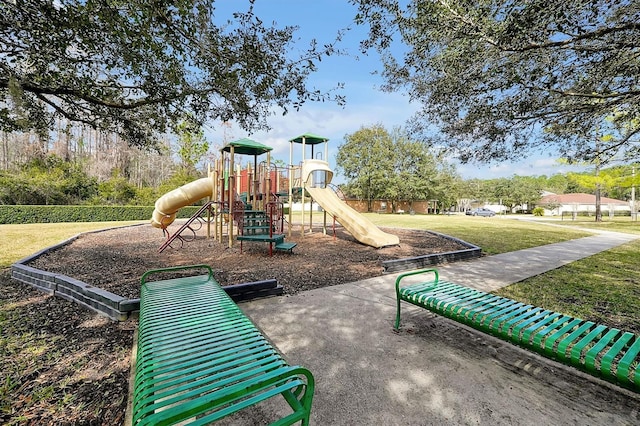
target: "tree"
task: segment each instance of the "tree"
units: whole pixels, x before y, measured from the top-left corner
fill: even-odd
[[[419,141],[411,140],[404,129],[396,128],[390,133],[378,123],[370,128],[363,127],[353,134],[345,137],[345,143],[338,147],[339,151],[336,158],[337,170],[342,171],[349,181],[345,188],[352,195],[368,201],[368,210],[371,211],[373,200],[382,198],[391,201],[393,211],[397,202],[407,201],[411,210],[414,201],[436,199],[450,201],[451,193],[445,196],[443,185],[454,181],[455,173],[450,165],[433,156],[426,145]]]
[[[432,187],[436,177],[437,171],[434,157],[428,151],[424,144],[409,139],[400,129],[396,129],[394,133],[392,155],[394,166],[391,177],[387,183],[384,195],[394,204],[400,201],[409,201],[409,208],[413,211],[413,202],[417,200],[429,200],[431,196],[430,188]]]
[[[406,90],[412,101],[420,102],[423,108],[411,121],[411,130],[427,141],[435,122],[444,137],[437,139],[455,151],[463,161],[478,160],[482,161],[516,159],[533,150],[545,152],[556,151],[570,160],[592,160],[597,153],[591,141],[598,128],[609,118],[612,138],[600,147],[600,154],[608,153],[609,158],[621,153],[628,159],[640,157],[640,148],[632,143],[640,133],[640,67],[637,62],[640,51],[640,3],[636,1],[589,0],[557,2],[552,7],[544,0],[521,2],[510,0],[413,0],[403,7],[396,0],[353,0],[360,8],[355,22],[369,25],[370,35],[361,45],[363,50],[378,49],[383,56],[384,89],[390,91]],[[393,47],[403,43],[402,57],[395,57]]]
[[[505,178],[491,179],[489,183],[491,190],[491,199],[494,201],[492,202],[507,206],[510,210],[514,208],[517,203],[515,196],[514,198],[515,187],[513,179]]]
[[[487,202],[494,198],[491,182],[490,180],[484,180],[475,178],[464,181],[460,189],[460,195],[462,203],[460,207],[466,210],[471,208],[472,202]]]
[[[83,169],[81,164],[68,162],[54,155],[35,156],[25,163],[20,165],[12,172],[0,172],[0,204],[69,204],[80,203],[98,194],[98,184],[96,179],[89,177]]]
[[[177,141],[177,152],[180,159],[181,165],[186,171],[195,173],[197,164],[205,155],[209,149],[209,145],[204,136],[204,132],[191,117],[187,117],[180,122],[177,127],[178,140]]]
[[[567,177],[585,190],[592,191],[599,185],[603,196],[622,200],[627,199],[630,195],[630,189],[633,185],[632,166],[617,166],[599,170],[597,175],[594,173],[569,173]]]
[[[514,175],[510,178],[501,178],[492,181],[493,193],[493,199],[500,202],[511,210],[520,206],[527,206],[528,209],[532,204],[536,204],[539,200],[541,196],[541,183],[536,177]]]
[[[333,100],[342,105],[341,96],[307,87],[307,78],[323,55],[340,54],[335,47],[341,35],[333,43],[320,46],[314,40],[307,50],[297,55],[292,46],[296,27],[267,27],[253,12],[253,0],[249,0],[246,12],[237,12],[224,21],[211,0],[179,0],[168,2],[149,0],[14,0],[0,2],[0,130],[9,131],[36,129],[42,136],[50,131],[57,117],[117,133],[134,146],[154,146],[157,134],[167,131],[181,119],[185,111],[191,113],[198,124],[211,120],[235,120],[247,131],[268,127],[265,119],[276,105],[285,112],[291,107],[298,108],[306,101]]]
[[[635,199],[635,190],[640,182],[640,174],[636,172],[639,171],[638,164],[633,164],[629,165],[622,165],[613,167],[605,170],[603,172],[610,175],[613,181],[610,187],[610,190],[607,196],[615,199],[624,200],[628,200]]]
[[[456,171],[454,166],[445,162],[438,162],[436,165],[435,175],[429,187],[428,198],[438,200],[440,207],[449,211],[458,203],[462,184],[462,180]]]
[[[548,177],[542,176],[541,189],[558,194],[561,194],[569,192],[568,190],[569,186],[569,180],[565,174],[557,173],[547,178]]]
[[[350,181],[346,186],[347,192],[361,199],[368,200],[368,210],[371,211],[373,200],[382,196],[393,176],[394,167],[393,150],[393,142],[390,134],[380,123],[369,127],[362,127],[352,134],[345,136],[345,142],[339,146],[336,158],[336,169],[343,174]]]

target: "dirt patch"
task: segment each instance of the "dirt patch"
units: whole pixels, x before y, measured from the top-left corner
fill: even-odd
[[[0,371],[0,424],[18,425],[123,425],[125,419],[131,350],[136,322],[132,320],[119,323],[111,321],[64,299],[45,295],[29,286],[11,279],[9,269],[0,272],[0,357],[3,367]],[[336,235],[324,235],[319,228],[301,238],[299,228],[286,241],[299,243],[292,253],[277,252],[269,256],[267,243],[243,243],[243,254],[238,243],[231,250],[224,244],[201,236],[179,249],[168,249],[161,254],[156,251],[164,240],[161,232],[149,226],[137,226],[83,235],[71,243],[38,258],[29,266],[66,275],[128,298],[138,298],[140,277],[146,270],[163,267],[203,263],[213,266],[217,280],[224,285],[276,278],[288,294],[325,286],[335,285],[382,275],[381,261],[463,249],[461,245],[425,231],[397,229],[384,229],[400,237],[400,246],[377,249],[360,244],[341,228],[336,229]]]
[[[123,425],[126,411],[131,353],[136,321],[114,322],[61,298],[47,295],[26,284],[11,279],[9,268],[0,271],[0,387],[0,425]]]

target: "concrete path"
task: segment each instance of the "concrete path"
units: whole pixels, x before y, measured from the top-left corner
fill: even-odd
[[[599,231],[596,235],[588,237],[512,252],[485,257],[468,262],[462,262],[439,266],[442,279],[475,288],[479,290],[490,292],[530,277],[538,275],[592,255],[640,238],[640,235],[605,231]]]
[[[455,425],[460,424],[487,425],[625,425],[640,424],[640,396],[609,384],[418,308],[404,303],[401,332],[394,332],[395,305],[394,284],[397,273],[367,280],[309,291],[290,296],[258,300],[239,305],[282,351],[290,363],[303,365],[312,371],[316,379],[316,390],[312,415],[312,425]],[[438,267],[443,279],[485,290],[491,290],[555,268],[632,240],[640,236],[606,232],[586,238]],[[270,404],[244,413],[245,418],[230,419],[229,424],[259,424],[262,419],[282,410],[279,406]]]

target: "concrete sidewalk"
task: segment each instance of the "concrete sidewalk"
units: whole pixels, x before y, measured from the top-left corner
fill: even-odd
[[[252,301],[239,305],[278,347],[290,363],[302,365],[310,369],[317,380],[312,417],[313,425],[405,425],[484,424],[498,425],[597,424],[620,425],[640,424],[640,395],[626,391],[549,360],[410,305],[404,303],[401,332],[394,332],[395,304],[394,284],[397,273],[358,282],[313,290],[289,296]],[[630,241],[640,236],[606,232],[590,237],[438,267],[442,279],[489,291]],[[246,424],[254,424],[262,416],[281,409],[276,406],[267,406],[247,413]]]
[[[538,275],[592,255],[640,238],[640,235],[603,231],[599,231],[596,235],[517,251],[490,256],[467,262],[456,263],[438,266],[442,279],[489,292],[533,276]]]

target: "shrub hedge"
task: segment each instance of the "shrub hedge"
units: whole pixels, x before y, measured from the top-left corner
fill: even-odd
[[[153,206],[83,206],[55,205],[0,205],[0,224],[58,223],[67,222],[93,222],[147,220],[150,219],[154,208]],[[179,209],[177,218],[188,218],[198,210],[200,206],[190,206]]]

